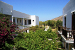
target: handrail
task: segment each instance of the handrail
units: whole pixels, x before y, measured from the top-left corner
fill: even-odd
[[[62,29],[62,34],[67,38],[65,39],[70,38],[74,38],[75,30],[70,30]]]
[[[62,35],[64,35],[66,39],[69,38],[74,38],[75,30],[69,30],[70,28],[59,26],[58,27],[58,31],[62,32]]]
[[[58,31],[62,31],[60,30],[65,29],[69,30],[70,28],[65,27],[61,26],[58,26]]]
[[[64,36],[67,40],[70,39],[74,39],[74,49],[75,47],[75,30],[69,30],[70,28],[59,26],[58,29],[58,31],[61,31],[62,28],[62,35],[64,35]]]

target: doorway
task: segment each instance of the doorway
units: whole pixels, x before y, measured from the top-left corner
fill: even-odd
[[[31,20],[28,20],[28,24],[31,24]]]
[[[72,30],[75,30],[75,12],[73,12],[72,17]]]
[[[25,25],[27,25],[27,20],[25,20]]]
[[[64,18],[64,24],[66,28],[66,15]]]

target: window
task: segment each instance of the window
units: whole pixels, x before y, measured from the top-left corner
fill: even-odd
[[[15,19],[13,19],[14,24],[15,23]]]
[[[20,22],[21,24],[21,20],[20,18]]]
[[[66,28],[66,15],[64,18],[64,24]]]
[[[18,20],[17,18],[17,22],[18,24]]]
[[[31,24],[31,20],[28,20],[28,24]]]
[[[26,32],[27,34],[27,29]]]
[[[3,8],[1,8],[1,13],[3,13]]]
[[[26,20],[25,21],[25,25],[27,25]]]
[[[33,21],[34,21],[34,20],[33,19]]]
[[[12,11],[11,9],[11,13],[12,15]]]
[[[68,43],[66,43],[66,47],[68,50]]]

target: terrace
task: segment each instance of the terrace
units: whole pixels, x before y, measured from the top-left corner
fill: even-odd
[[[70,28],[59,26],[58,29],[59,34],[63,35],[66,39],[67,40],[74,39],[75,31],[75,30],[69,30]]]
[[[74,49],[75,47],[75,30],[69,30],[70,28],[59,26],[58,28],[58,32],[65,41],[65,42],[70,43],[74,43]]]

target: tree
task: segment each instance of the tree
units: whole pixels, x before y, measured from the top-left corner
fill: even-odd
[[[50,20],[48,20],[48,24],[50,27]]]
[[[55,27],[56,26],[56,22],[53,20],[48,20],[48,25],[52,27]]]
[[[56,25],[57,26],[55,27],[62,26],[62,21],[58,20],[57,20]]]
[[[39,21],[39,25],[42,25],[42,21]]]
[[[39,21],[39,24],[42,28],[42,26],[44,23],[45,22]]]
[[[48,25],[48,21],[45,21],[44,23],[44,27],[46,25]]]

